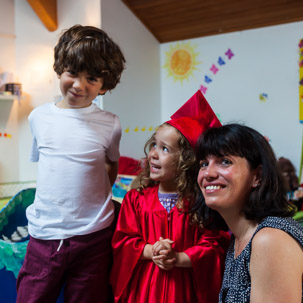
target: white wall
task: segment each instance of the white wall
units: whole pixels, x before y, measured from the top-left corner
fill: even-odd
[[[14,16],[14,1],[8,0],[0,0],[0,46],[1,52],[0,69],[0,73],[7,71],[14,72],[15,64],[15,39]]]
[[[127,62],[127,69],[123,72],[121,82],[112,92],[111,94],[107,93],[104,97],[104,109],[115,113],[119,116],[122,127],[122,138],[120,151],[121,155],[136,158],[140,158],[144,156],[143,149],[145,143],[149,138],[153,132],[155,127],[161,123],[160,70],[160,63],[159,44],[155,38],[124,4],[119,0],[102,0],[102,29],[106,31],[120,46],[123,52]]]
[[[301,156],[302,132],[302,126],[299,122],[299,50],[298,43],[303,37],[303,22],[297,22],[288,24],[258,29],[219,35],[172,43],[161,44],[161,81],[162,119],[166,119],[196,91],[198,90],[201,84],[207,87],[205,95],[214,110],[220,117],[223,123],[232,122],[241,122],[256,129],[269,138],[278,158],[282,156],[290,159],[297,169],[298,175]],[[174,77],[168,76],[168,69],[163,67],[167,61],[167,54],[178,44],[189,43],[197,56],[196,61],[201,62],[191,76],[181,84],[181,81],[174,81]],[[230,48],[235,55],[229,60],[224,53]],[[212,63],[219,67],[219,71],[214,75],[210,70]],[[217,62],[220,55],[227,63],[220,67]],[[214,80],[208,84],[204,81],[205,74]],[[269,97],[261,101],[259,95],[264,93]]]
[[[1,132],[0,141],[0,182],[3,180],[15,181],[19,171],[18,154],[18,142],[19,138],[18,131],[18,106],[17,101],[0,101],[0,134]],[[14,16],[14,2],[10,0],[0,0],[0,57],[0,73],[10,73],[13,78],[15,69],[15,39]],[[4,137],[4,133],[8,134],[10,136]],[[0,83],[0,87],[4,83]],[[9,80],[16,80],[12,78]]]

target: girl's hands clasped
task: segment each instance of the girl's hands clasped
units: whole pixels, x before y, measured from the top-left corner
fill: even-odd
[[[175,252],[172,248],[173,241],[169,239],[165,239],[161,236],[158,241],[152,246],[152,256],[153,254],[152,260],[158,267],[164,270],[169,270],[173,268],[176,264],[177,258],[177,252]]]

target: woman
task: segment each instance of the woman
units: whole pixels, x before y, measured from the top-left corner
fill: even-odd
[[[241,302],[261,303],[279,302],[298,303],[303,302],[302,289],[303,263],[303,228],[291,218],[294,212],[291,204],[287,201],[283,178],[280,171],[273,151],[264,137],[256,131],[246,126],[235,124],[230,124],[221,127],[206,130],[200,138],[197,145],[197,158],[200,163],[200,170],[198,176],[198,182],[205,199],[204,214],[204,220],[209,222],[213,225],[220,222],[219,214],[223,217],[233,235],[227,255],[223,282],[219,302],[236,303]]]

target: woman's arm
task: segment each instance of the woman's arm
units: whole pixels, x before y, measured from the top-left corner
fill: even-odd
[[[271,303],[302,303],[302,285],[303,263],[303,252],[302,248],[297,241],[285,232],[272,228],[264,228],[257,233],[252,242],[252,247],[250,268],[251,280],[251,303],[258,303],[262,302]]]

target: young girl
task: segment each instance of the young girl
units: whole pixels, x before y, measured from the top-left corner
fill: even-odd
[[[115,302],[189,302],[218,303],[218,295],[221,285],[225,254],[229,241],[228,233],[218,230],[208,230],[199,225],[197,216],[190,212],[194,204],[198,190],[196,185],[197,167],[193,148],[200,133],[211,125],[218,126],[219,122],[199,90],[186,104],[173,115],[171,120],[161,125],[158,130],[145,145],[146,160],[148,164],[140,176],[141,189],[129,191],[123,201],[115,233],[112,242],[114,254],[114,263],[111,276],[111,282],[113,287]]]

